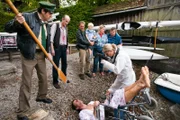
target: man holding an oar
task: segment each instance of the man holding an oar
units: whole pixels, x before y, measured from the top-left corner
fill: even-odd
[[[12,20],[6,24],[5,28],[7,32],[17,32],[18,34],[17,38],[18,40],[18,46],[21,52],[22,68],[22,83],[20,88],[19,101],[19,108],[17,118],[19,120],[28,120],[28,118],[25,114],[30,110],[30,106],[29,102],[31,89],[31,81],[34,67],[36,69],[39,80],[39,87],[37,96],[36,101],[38,102],[42,102],[50,104],[52,101],[51,99],[46,97],[47,93],[47,74],[46,69],[45,56],[44,52],[39,48],[42,48],[38,45],[36,43],[29,33],[28,32],[23,25],[24,22],[27,21],[26,22],[32,30],[35,35],[38,39],[41,44],[48,53],[49,51],[50,44],[49,35],[49,31],[50,29],[46,26],[46,22],[50,19],[55,8],[55,5],[51,3],[43,1],[39,2],[39,7],[36,12],[30,13],[24,13],[22,14],[20,13],[15,16],[15,19]]]

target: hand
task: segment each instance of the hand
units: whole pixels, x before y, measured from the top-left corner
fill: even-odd
[[[101,58],[101,63],[104,64],[106,60],[102,59]]]
[[[93,46],[94,44],[94,42],[90,42],[90,45]]]
[[[69,54],[69,49],[67,49],[66,53]]]
[[[54,56],[55,56],[55,53],[54,49],[51,49],[51,55]]]
[[[99,101],[95,101],[94,103],[94,107],[96,107],[101,103]]]
[[[106,96],[109,96],[110,95],[110,91],[107,90],[106,92]]]
[[[25,23],[25,18],[23,17],[21,13],[20,13],[15,16],[15,20],[19,22],[21,25],[24,21]]]
[[[107,90],[106,93],[106,99],[110,99],[110,93],[111,95],[110,91]]]
[[[52,60],[52,56],[49,52],[48,55],[49,58],[48,59]]]

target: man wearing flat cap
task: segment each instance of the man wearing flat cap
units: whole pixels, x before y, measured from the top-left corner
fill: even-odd
[[[27,112],[30,111],[30,102],[29,104],[31,89],[31,81],[33,73],[33,69],[35,68],[37,72],[37,75],[39,79],[38,84],[39,87],[37,96],[36,100],[37,102],[41,102],[49,104],[53,102],[52,101],[51,99],[46,97],[47,93],[47,76],[45,59],[45,55],[40,48],[36,43],[22,24],[25,20],[29,26],[32,30],[42,45],[49,54],[50,40],[50,28],[46,24],[49,19],[50,19],[55,8],[55,5],[51,3],[43,1],[42,1],[40,2],[39,3],[39,7],[36,12],[28,13],[20,13],[14,17],[16,18],[12,20],[5,25],[5,30],[8,32],[18,32],[17,37],[18,49],[19,47],[21,53],[22,69],[22,81],[20,89],[19,98],[19,108],[17,118],[19,120],[29,120],[29,119],[26,115]]]

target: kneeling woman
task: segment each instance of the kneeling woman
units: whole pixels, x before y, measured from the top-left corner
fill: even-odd
[[[127,53],[123,50],[122,46],[118,47],[114,44],[105,44],[103,48],[103,50],[104,54],[110,58],[110,61],[102,60],[101,61],[101,62],[104,66],[106,68],[109,70],[110,70],[116,74],[117,74],[117,76],[114,82],[109,89],[108,88],[107,94],[111,93],[112,94],[117,90],[121,88],[123,88],[130,85],[134,83],[136,78],[135,75],[135,73],[132,67],[132,62],[130,58]]]

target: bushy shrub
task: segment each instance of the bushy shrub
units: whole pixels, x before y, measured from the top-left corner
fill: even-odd
[[[71,20],[68,26],[69,34],[69,42],[71,43],[75,43],[76,39],[76,32],[78,28],[78,26],[80,21],[85,21],[87,23],[91,21],[92,23],[92,19],[93,7],[92,7],[88,5],[83,3],[79,3],[77,4],[69,7],[56,9],[56,12],[58,12],[61,14],[56,18],[59,20],[61,20],[63,15],[67,14],[68,15],[70,16]],[[0,16],[1,20],[0,25],[0,31],[4,31],[4,27],[5,23],[12,19],[15,16],[13,12],[10,13],[6,12],[1,12],[1,9],[0,12]],[[19,11],[23,12],[26,11],[35,10],[36,7],[37,9],[37,2],[33,3],[31,3],[30,8],[28,5],[30,4],[24,4],[18,7]],[[25,6],[26,5],[28,6]]]
[[[60,15],[56,18],[60,20],[61,20],[63,15],[67,14],[68,15],[70,16],[71,20],[68,26],[69,38],[69,42],[74,43],[75,43],[76,39],[76,33],[78,29],[79,22],[81,21],[85,21],[87,23],[91,21],[92,21],[92,19],[93,7],[87,5],[82,3],[78,3],[80,4],[76,4],[76,5],[64,8],[55,9],[57,10],[55,11],[60,13]]]
[[[13,19],[13,18],[15,15],[13,13],[3,12],[0,11],[0,20],[1,18],[0,27],[0,32],[3,32],[4,31],[4,27],[7,22],[12,19]]]

